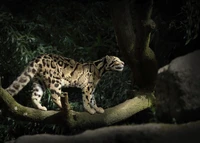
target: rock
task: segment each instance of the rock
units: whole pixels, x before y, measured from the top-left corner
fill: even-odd
[[[156,114],[157,116],[160,120],[170,122],[168,121],[185,122],[200,119],[200,50],[199,50],[188,54],[184,56],[179,57],[173,60],[170,64],[163,67],[163,68],[159,69],[158,74],[155,92],[156,100]]]

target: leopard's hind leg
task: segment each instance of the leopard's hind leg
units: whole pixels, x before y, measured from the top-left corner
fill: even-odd
[[[61,99],[62,94],[61,91],[61,82],[60,84],[57,80],[57,83],[55,83],[51,84],[49,88],[50,88],[52,100],[59,108],[62,108]]]
[[[34,79],[33,83],[33,87],[32,98],[31,97],[33,105],[37,108],[41,110],[47,111],[46,110],[48,109],[44,106],[42,106],[40,102],[41,102],[41,98],[42,98],[44,92],[43,91],[42,85],[40,84],[38,79]]]

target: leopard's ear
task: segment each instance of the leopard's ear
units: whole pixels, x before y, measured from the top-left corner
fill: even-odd
[[[110,56],[106,55],[106,61],[109,61],[110,60]]]

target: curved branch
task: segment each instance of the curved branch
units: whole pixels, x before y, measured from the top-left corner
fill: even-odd
[[[200,121],[196,121],[196,122],[178,125],[166,124],[148,124],[129,126],[120,126],[106,127],[90,131],[86,131],[80,134],[74,136],[52,135],[47,134],[33,135],[27,135],[20,137],[14,141],[16,142],[14,143],[45,143],[43,142],[53,143],[57,142],[62,143],[78,143],[87,142],[104,143],[108,143],[112,142],[113,143],[124,142],[128,143],[133,142],[133,143],[137,142],[142,143],[140,142],[151,143],[199,143],[200,141],[199,135],[200,127]],[[6,143],[12,143],[10,142],[12,141],[8,142]]]
[[[3,101],[5,105],[5,110],[9,112],[8,116],[12,116],[13,118],[23,120],[30,121],[41,122],[66,125],[70,128],[95,128],[113,124],[121,121],[126,119],[139,112],[151,106],[152,104],[152,100],[148,97],[146,95],[142,95],[135,97],[120,104],[111,108],[106,109],[104,114],[100,114],[90,115],[89,113],[85,112],[77,112],[70,110],[68,112],[64,110],[62,111],[53,111],[51,110],[47,111],[43,111],[36,109],[23,106],[16,102],[14,98],[2,88],[0,86],[0,97]]]

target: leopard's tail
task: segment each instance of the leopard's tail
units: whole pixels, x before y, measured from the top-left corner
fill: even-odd
[[[35,66],[34,65],[32,61],[27,68],[23,71],[19,77],[17,77],[17,79],[13,81],[13,83],[7,88],[6,89],[7,92],[13,96],[17,94],[18,92],[22,90],[23,87],[27,85],[30,81],[36,74],[38,70],[39,69]]]

